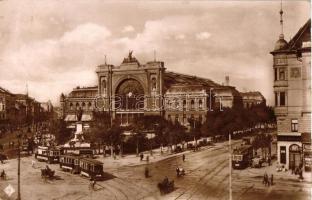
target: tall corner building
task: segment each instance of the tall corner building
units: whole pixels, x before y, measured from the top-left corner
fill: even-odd
[[[292,39],[288,43],[284,38],[283,32],[281,33],[273,51],[271,53],[273,57],[274,85],[275,105],[275,114],[277,118],[277,152],[278,162],[289,169],[303,165],[305,170],[311,170],[312,155],[311,140],[311,30],[311,19],[309,19],[298,31]],[[281,26],[283,22],[282,17],[283,13],[281,9]]]

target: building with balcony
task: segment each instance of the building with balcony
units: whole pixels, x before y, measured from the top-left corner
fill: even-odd
[[[288,169],[291,169],[303,165],[306,170],[311,169],[311,161],[312,157],[311,150],[311,38],[311,20],[309,19],[299,30],[292,39],[288,43],[284,38],[283,32],[279,37],[279,40],[276,42],[274,50],[270,53],[273,55],[274,90],[275,100],[275,114],[277,118],[277,152],[278,162],[283,165]],[[283,25],[282,16],[283,12],[281,9],[281,25]]]

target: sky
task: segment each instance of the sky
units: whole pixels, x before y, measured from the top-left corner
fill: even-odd
[[[59,104],[59,97],[61,93],[68,94],[75,86],[97,86],[96,66],[103,64],[106,56],[108,63],[118,66],[127,55],[129,50],[133,50],[133,55],[142,63],[153,60],[155,50],[157,60],[164,61],[167,70],[208,78],[222,85],[226,75],[230,76],[230,85],[234,86],[240,91],[260,91],[265,97],[270,105],[273,105],[273,59],[270,53],[273,49],[281,31],[279,20],[280,1],[155,1],[139,1],[63,0],[0,0],[0,87],[6,88],[13,93],[26,93],[27,87],[29,95],[40,101],[51,100],[54,105]],[[284,32],[285,38],[288,42],[310,17],[310,1],[283,1],[284,19]]]

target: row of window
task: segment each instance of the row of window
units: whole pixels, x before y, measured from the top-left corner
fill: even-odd
[[[286,92],[275,92],[275,106],[286,106]]]
[[[180,115],[178,114],[177,114],[173,117],[175,117],[174,120],[175,124],[177,122],[183,123],[183,124],[187,123],[189,119],[190,119],[194,120],[192,119],[198,120],[201,124],[203,120],[203,118],[201,114],[197,116],[199,117],[197,119],[196,117],[195,119],[194,114],[191,114],[188,118],[186,114],[183,114],[182,118],[182,122],[180,119]],[[167,119],[171,121],[172,121],[172,116],[169,114]]]
[[[167,102],[167,106],[170,108],[179,109],[180,107],[180,102],[178,100],[174,100],[172,101],[168,100]],[[186,100],[183,100],[182,105],[184,110],[188,108],[188,109],[193,110],[195,110],[195,101],[192,99],[189,104],[189,106],[187,106],[187,104]],[[203,109],[203,101],[200,99],[198,102],[198,107],[199,109]]]
[[[5,104],[1,102],[0,103],[0,111],[4,111],[5,109]]]
[[[280,80],[288,80],[286,79],[287,75],[287,71],[286,68],[282,67],[283,68],[274,68],[274,79],[275,81]]]
[[[80,107],[80,104],[83,109],[84,108],[87,106],[89,108],[91,108],[92,104],[91,102],[85,103],[86,102],[82,102],[81,104],[78,103],[78,101],[75,105],[76,108]],[[72,103],[69,104],[70,110],[76,109],[74,107],[74,104]]]

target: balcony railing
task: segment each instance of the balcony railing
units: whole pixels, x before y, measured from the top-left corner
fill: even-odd
[[[284,107],[275,107],[274,109],[275,115],[286,115],[288,111],[287,107],[283,106]]]
[[[288,85],[288,81],[286,80],[276,80],[278,81],[274,81],[274,87],[287,87]]]

